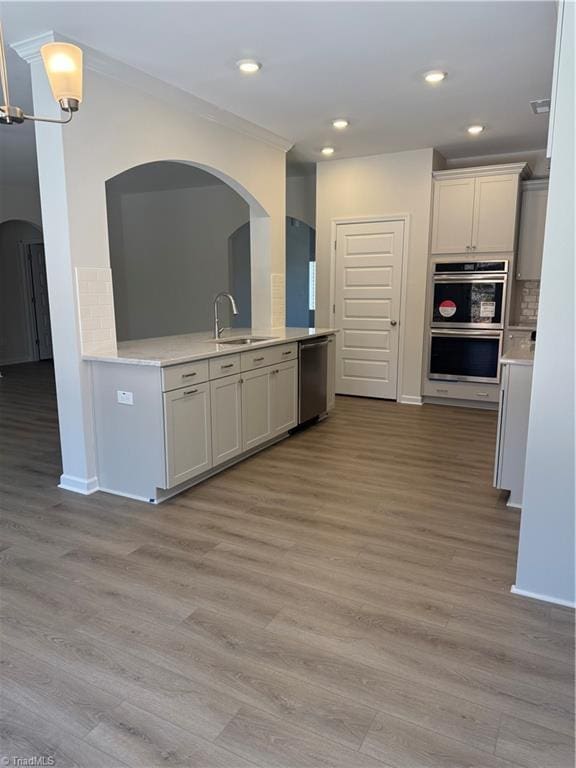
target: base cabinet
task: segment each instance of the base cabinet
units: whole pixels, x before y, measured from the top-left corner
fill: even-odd
[[[240,374],[219,379],[210,383],[211,395],[212,429],[212,453],[213,465],[216,466],[232,459],[241,453],[243,449],[242,436],[242,387]]]
[[[494,487],[510,491],[508,506],[521,508],[522,504],[526,448],[527,442],[533,369],[531,365],[514,364],[510,363],[503,366],[500,396],[500,404],[494,476]]]
[[[296,361],[280,365],[271,371],[271,415],[272,437],[284,433],[296,426],[298,422],[298,366]]]
[[[167,488],[175,486],[207,471],[212,467],[212,434],[210,404],[210,387],[207,382],[193,387],[185,387],[164,393],[165,437]]]
[[[298,424],[299,378],[298,344],[292,342],[163,367],[152,365],[124,365],[94,360],[91,368],[94,391],[94,408],[97,438],[99,487],[107,492],[158,503],[202,480],[285,435]]]
[[[243,435],[242,444],[245,452],[272,438],[271,395],[271,368],[264,368],[244,373],[242,379],[242,431]]]

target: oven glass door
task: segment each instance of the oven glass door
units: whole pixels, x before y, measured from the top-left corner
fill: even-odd
[[[470,332],[431,332],[429,376],[430,379],[484,382],[496,384],[499,380],[499,363],[502,333],[487,334]]]
[[[432,323],[433,327],[452,327],[503,328],[505,284],[504,279],[477,280],[447,279],[441,279],[435,278],[433,285],[433,310]]]

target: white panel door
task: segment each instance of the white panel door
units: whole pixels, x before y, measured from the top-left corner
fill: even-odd
[[[210,391],[209,382],[189,388],[183,388],[164,393],[165,438],[167,475],[169,488],[179,484],[210,469],[212,465],[210,404]]]
[[[272,430],[273,436],[283,434],[297,425],[298,421],[298,361],[290,361],[272,369],[271,378],[271,408]]]
[[[475,177],[454,179],[438,179],[434,181],[434,191],[432,237],[431,250],[432,254],[454,254],[465,253],[471,251],[473,222],[475,187]]]
[[[516,226],[516,212],[519,178],[517,174],[505,174],[507,175],[482,176],[476,177],[476,187],[474,203],[474,212],[472,240],[472,248],[475,253],[510,252],[514,251]]]
[[[336,393],[395,399],[397,391],[400,307],[404,221],[383,221],[378,222],[337,225],[335,297],[335,323],[342,330],[337,336]]]
[[[249,450],[272,438],[271,399],[271,367],[261,368],[242,374],[242,420],[243,450]]]
[[[218,465],[231,459],[242,452],[242,423],[241,414],[242,410],[241,397],[242,388],[240,375],[233,375],[210,382],[212,425],[212,448],[213,466]]]

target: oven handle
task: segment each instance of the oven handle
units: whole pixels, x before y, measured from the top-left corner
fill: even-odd
[[[465,329],[455,330],[451,330],[445,329],[441,330],[431,329],[430,332],[432,336],[455,336],[472,337],[479,338],[477,337],[491,338],[489,339],[502,337],[503,331],[501,330],[490,331],[478,330],[469,330]]]
[[[458,275],[450,276],[443,274],[433,275],[433,283],[451,283],[455,282],[466,283],[489,283],[500,282],[504,283],[507,281],[508,277],[507,273],[496,273],[492,274],[483,272],[481,277],[474,275]]]

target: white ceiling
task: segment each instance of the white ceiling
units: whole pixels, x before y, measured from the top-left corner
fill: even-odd
[[[449,158],[541,148],[546,142],[548,117],[532,115],[529,100],[550,97],[556,13],[554,2],[516,2],[243,2],[23,2],[3,4],[3,13],[7,42],[16,42],[51,29],[119,59],[295,142],[293,156],[300,161],[320,161],[319,149],[328,142],[336,148],[335,157],[347,157],[435,146]],[[235,67],[236,59],[254,57],[263,63],[263,69],[254,77],[240,76]],[[449,71],[447,80],[435,89],[423,83],[421,73],[434,67]],[[0,143],[17,140],[8,133],[31,132],[29,126],[1,127]],[[350,118],[351,127],[343,133],[332,130],[330,120],[340,115]],[[14,95],[27,85],[10,55],[10,73],[20,81],[13,86]],[[487,125],[485,134],[472,139],[464,129],[476,121]]]

